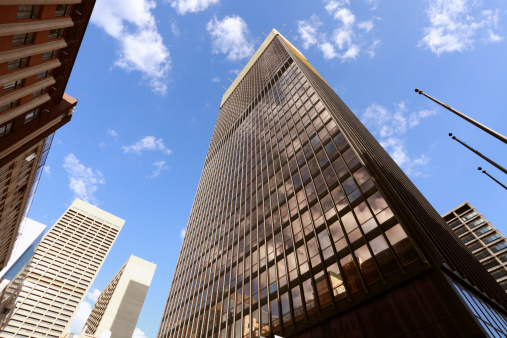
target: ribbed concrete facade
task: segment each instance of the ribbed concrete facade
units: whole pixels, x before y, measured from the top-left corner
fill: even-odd
[[[73,66],[96,0],[22,0],[0,0],[0,180],[8,178],[9,182],[0,182],[0,270],[8,260],[25,211],[29,209],[32,195],[36,187],[38,171],[45,160],[40,150],[48,145],[55,131],[71,120],[77,100],[64,93]],[[31,162],[29,170],[20,173],[20,169],[26,169],[27,162]],[[20,179],[27,180],[23,185],[16,185]],[[11,183],[11,190],[1,185]],[[29,155],[30,161],[25,161]]]
[[[124,223],[121,219],[106,212],[77,199],[67,210],[43,238],[36,250],[32,260],[7,288],[7,292],[4,296],[2,315],[6,317],[0,322],[0,338],[11,337],[39,337],[60,338],[66,333],[74,315],[96,276]]]
[[[156,268],[156,265],[135,256],[130,256],[126,263],[118,272],[104,289],[100,295],[85,325],[85,333],[98,338],[106,331],[112,332],[110,338],[132,337],[140,313],[153,276]]]
[[[158,334],[159,338],[188,337],[241,338],[254,337],[400,337],[413,335],[441,337],[507,335],[507,296],[482,266],[452,233],[441,217],[379,144],[296,48],[274,29],[225,93],[202,173]]]
[[[507,293],[507,239],[480,213],[468,202],[463,203],[442,216],[453,231],[502,287]]]

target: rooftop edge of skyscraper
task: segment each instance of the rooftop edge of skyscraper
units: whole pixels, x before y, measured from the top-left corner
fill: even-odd
[[[289,47],[293,53],[313,71],[317,75],[327,84],[327,82],[320,75],[311,65],[302,53],[287,40],[283,35],[274,28],[273,28],[260,46],[255,52],[248,62],[244,67],[236,78],[231,85],[224,94],[221,102],[220,107],[222,107],[227,100],[234,91],[239,84],[271,43],[276,36],[280,36]]]
[[[98,218],[102,221],[104,221],[116,227],[120,230],[126,221],[114,215],[99,208],[77,198],[76,198],[69,208],[75,209],[80,211],[84,213],[89,217],[94,218]]]

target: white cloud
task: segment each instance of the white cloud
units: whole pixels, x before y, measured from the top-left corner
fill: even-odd
[[[179,37],[180,33],[180,31],[178,27],[175,22],[172,22],[171,25],[171,30],[174,36]]]
[[[180,233],[180,238],[183,239],[184,239],[186,232],[186,228],[185,228],[181,230]]]
[[[482,34],[487,42],[496,42],[501,40],[501,37],[495,34],[492,29],[496,28],[498,20],[498,12],[490,10],[480,10],[481,2],[477,1],[459,0],[430,0],[428,8],[426,12],[429,18],[430,26],[424,28],[424,35],[419,45],[429,49],[434,53],[438,55],[451,52],[461,52],[473,49],[476,35]]]
[[[247,41],[248,30],[246,22],[240,17],[236,15],[231,16],[226,16],[223,20],[218,20],[216,16],[214,17],[207,23],[206,28],[212,39],[212,52],[215,54],[222,53],[227,55],[226,58],[231,61],[238,61],[242,59],[250,57],[253,53],[253,44]]]
[[[503,38],[496,34],[491,30],[488,30],[488,34],[487,41],[492,42],[498,42],[502,40]]]
[[[332,59],[338,57],[338,55],[335,51],[335,49],[331,43],[328,42],[324,42],[320,44],[319,47],[323,53],[324,58],[330,60],[328,59]]]
[[[51,175],[51,170],[49,165],[45,165],[43,169],[43,172],[47,175]]]
[[[93,301],[94,302],[96,302],[101,293],[102,292],[98,289],[95,288],[93,289],[87,293],[86,298]]]
[[[325,10],[335,20],[337,27],[331,32],[318,32],[323,24],[317,15],[313,14],[309,20],[302,20],[298,21],[298,32],[301,37],[303,49],[307,49],[315,45],[321,50],[325,59],[339,59],[343,62],[357,59],[363,49],[372,58],[375,54],[375,50],[380,44],[380,40],[375,40],[370,47],[365,49],[365,45],[369,44],[366,34],[373,30],[374,24],[373,20],[357,22],[356,16],[348,6],[350,5],[349,0],[331,0],[326,2]]]
[[[218,83],[220,80],[220,78],[218,77],[214,77],[212,80],[212,82]]]
[[[365,111],[362,117],[362,121],[371,132],[379,136],[379,142],[390,155],[397,164],[410,176],[415,177],[423,175],[425,167],[431,159],[425,154],[415,157],[409,156],[404,135],[411,129],[419,125],[421,120],[436,114],[434,110],[420,110],[409,114],[405,102],[395,104],[394,112],[376,103],[371,104]]]
[[[158,32],[155,19],[151,11],[157,6],[155,0],[101,0],[96,3],[91,20],[96,25],[104,30],[119,43],[118,57],[114,65],[129,71],[139,71],[143,74],[143,78],[150,86],[154,92],[162,94],[167,93],[167,78],[171,62],[169,51],[163,42],[162,36]]]
[[[358,23],[358,28],[367,31],[365,32],[370,32],[373,28],[374,25],[372,20],[368,21],[365,21]]]
[[[89,302],[85,301],[83,301],[80,305],[80,306],[74,317],[72,322],[70,326],[70,332],[81,332],[92,310],[92,306]]]
[[[102,142],[99,144],[99,148],[105,148],[106,147],[106,143],[104,142]]]
[[[160,175],[161,171],[170,169],[169,168],[168,166],[167,166],[165,161],[157,161],[159,162],[154,162],[153,165],[154,165],[156,169],[155,170],[150,177],[150,178],[154,178]]]
[[[116,139],[120,136],[119,135],[116,131],[112,129],[108,129],[106,132],[107,135],[112,137]]]
[[[144,332],[140,329],[136,327],[133,334],[132,338],[147,338],[147,337]]]
[[[366,0],[366,3],[372,6],[370,9],[371,10],[376,10],[378,5],[377,2],[377,0]]]
[[[70,180],[69,187],[77,197],[86,202],[96,205],[98,201],[93,194],[98,190],[98,185],[106,183],[103,174],[99,171],[86,167],[78,160],[74,154],[71,153],[65,157],[63,167],[66,170]]]
[[[166,155],[169,155],[173,152],[165,146],[162,138],[157,139],[153,136],[147,136],[142,139],[134,144],[129,146],[124,146],[122,147],[125,153],[132,152],[136,154],[141,155],[144,150],[157,150],[161,152]]]
[[[206,10],[209,7],[218,3],[220,0],[174,0],[169,2],[173,8],[175,8],[178,13],[182,15],[189,13],[195,13]]]
[[[376,51],[380,45],[381,41],[379,39],[375,39],[370,46],[366,51],[366,52],[371,58],[375,56]]]
[[[413,158],[408,155],[408,151],[406,145],[406,141],[400,138],[394,137],[379,141],[380,143],[386,150],[397,164],[404,170],[407,175],[412,177],[427,176],[425,173],[425,169],[426,165],[430,162],[430,158],[425,154],[420,155],[419,157]]]
[[[300,37],[302,40],[302,48],[307,49],[311,46],[317,44],[319,40],[318,37],[318,27],[322,25],[322,23],[319,19],[315,14],[311,16],[309,21],[302,20],[298,22],[298,30]]]

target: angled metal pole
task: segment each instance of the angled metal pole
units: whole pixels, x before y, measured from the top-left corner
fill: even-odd
[[[507,137],[485,126],[469,117],[454,109],[448,105],[441,102],[428,95],[421,90],[420,90],[416,88],[415,92],[425,96],[431,100],[435,102],[445,108],[462,118],[474,125],[480,129],[486,132],[499,140],[504,143],[507,144]]]
[[[507,174],[507,169],[506,169],[498,164],[487,157],[481,154],[480,152],[469,146],[465,143],[460,140],[455,136],[454,137],[452,133],[449,133],[449,137],[450,135],[454,141],[455,140],[459,143],[473,152],[488,162],[504,173]]]
[[[494,181],[505,189],[507,190],[507,186],[506,186],[500,182],[484,170],[481,172],[485,174],[489,177]],[[480,167],[478,167],[479,172],[481,170],[483,169]]]

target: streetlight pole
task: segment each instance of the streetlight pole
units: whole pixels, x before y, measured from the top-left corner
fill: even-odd
[[[441,102],[423,92],[423,91],[416,88],[415,92],[425,96],[431,100],[435,102],[445,108],[462,118],[474,125],[480,129],[486,132],[499,140],[504,143],[507,144],[507,137],[506,137],[499,133],[485,126],[469,117],[454,109],[448,105]]]

